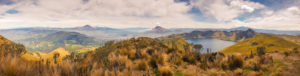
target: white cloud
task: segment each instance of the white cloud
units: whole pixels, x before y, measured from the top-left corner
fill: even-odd
[[[148,24],[148,26],[156,26],[151,23],[161,22],[159,21],[166,21],[160,23],[165,23],[171,21],[177,21],[177,22],[186,20],[193,21],[192,19],[189,19],[189,15],[186,13],[190,10],[190,6],[188,6],[183,2],[175,2],[172,0],[89,0],[88,2],[84,2],[81,0],[24,0],[11,5],[0,5],[0,13],[5,13],[5,10],[15,9],[21,12],[19,14],[11,15],[6,14],[5,16],[1,16],[0,23],[1,21],[0,27],[8,27],[5,25],[13,25],[10,23],[22,23],[23,25],[36,26],[49,26],[47,27],[56,26],[66,27],[71,26],[75,26],[87,24],[102,25],[115,27],[117,26],[121,28],[124,27],[129,27],[125,25],[131,25],[143,27]],[[141,23],[145,21],[147,23]]]
[[[192,5],[197,8],[203,13],[208,16],[211,16],[215,18],[216,20],[221,21],[228,21],[232,20],[237,17],[245,13],[250,13],[257,9],[261,9],[265,7],[264,5],[257,3],[249,1],[241,0],[192,0]]]
[[[291,7],[277,11],[272,11],[268,10],[264,11],[263,12],[261,17],[255,17],[247,19],[245,22],[242,22],[242,25],[245,25],[251,27],[265,29],[269,29],[286,30],[300,30],[300,12],[299,7],[293,6],[291,6]]]
[[[103,26],[120,28],[133,27],[153,27],[157,25],[157,23],[164,27],[177,27],[188,28],[186,27],[195,28],[230,28],[240,26],[246,26],[250,27],[268,29],[291,30],[300,30],[300,23],[299,0],[290,5],[290,7],[279,10],[273,10],[268,7],[258,3],[247,0],[191,0],[191,5],[188,5],[184,2],[174,2],[174,0],[88,0],[88,3],[81,0],[13,0],[18,2],[11,5],[0,5],[0,29],[22,27],[42,26],[43,27],[70,27],[79,26],[83,25],[88,24],[95,26]],[[201,22],[197,21],[192,18],[193,14],[188,13],[192,7],[198,8],[203,15],[209,17],[215,18],[218,22],[214,23],[209,23]],[[245,17],[245,21],[237,20],[236,18],[245,14],[250,14],[248,13],[254,14],[258,16]],[[19,10],[19,14],[5,14],[7,10],[12,9]],[[259,9],[263,11],[256,13],[255,11]]]

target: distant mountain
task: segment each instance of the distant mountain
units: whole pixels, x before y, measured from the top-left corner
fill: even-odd
[[[49,34],[57,32],[56,30],[53,30],[49,28],[18,28],[16,29],[8,29],[0,30],[0,35],[1,35],[15,42],[19,43],[18,41],[20,40],[32,38],[36,38],[43,37]]]
[[[168,33],[172,32],[167,29],[163,27],[159,26],[155,26],[155,27],[148,31],[143,32],[146,34],[150,34],[148,33],[153,34],[161,34]]]
[[[192,38],[215,38],[223,40],[238,41],[243,39],[250,38],[256,35],[256,33],[251,29],[249,29],[245,31],[238,30],[234,31],[211,31],[213,30],[205,31],[193,31],[189,33],[177,34],[171,35],[169,36],[170,38],[175,37],[182,37],[187,39]]]
[[[146,31],[139,32],[127,34],[127,38],[138,37],[146,37],[155,38],[163,36],[167,36],[172,34],[176,34],[183,33],[186,31],[174,29],[170,30],[172,29],[167,29],[161,26],[155,26],[154,28],[146,30]]]
[[[239,30],[243,30],[244,31],[248,29],[252,29],[257,32],[262,33],[276,34],[280,34],[295,35],[300,35],[300,30],[297,31],[293,30],[295,31],[283,30],[274,30],[262,29],[258,29],[247,27],[238,27],[234,28],[228,29],[230,31]]]
[[[294,49],[295,48],[299,48],[300,46],[300,45],[296,45],[298,44],[286,40],[278,37],[274,35],[266,34],[258,34],[258,35],[252,38],[247,39],[237,43],[238,44],[233,45],[222,50],[220,52],[227,54],[232,54],[236,53],[249,54],[247,55],[251,54],[251,50],[253,54],[255,54],[258,47],[264,47],[266,52],[281,52],[290,51]]]
[[[41,38],[42,41],[47,41],[57,43],[63,43],[76,44],[80,44],[84,45],[95,42],[93,39],[93,38],[86,36],[86,35],[75,32],[68,32],[64,31],[60,31],[55,33],[45,36],[47,37]]]
[[[153,28],[152,31],[157,32],[167,32],[168,30],[167,29],[160,26],[157,26]]]
[[[75,32],[58,31],[58,32],[51,34],[48,35],[44,37],[36,39],[32,39],[22,40],[24,41],[20,43],[22,43],[31,51],[38,51],[49,52],[57,48],[61,47],[66,49],[70,51],[75,51],[80,49],[84,47],[100,45],[96,42],[98,41],[94,41],[94,39],[83,34],[82,34]]]
[[[230,30],[240,30],[244,31],[250,29],[254,29],[252,28],[242,26],[240,27],[231,28]]]
[[[95,28],[89,25],[85,25],[81,27],[77,27],[77,29],[84,30],[95,30]]]

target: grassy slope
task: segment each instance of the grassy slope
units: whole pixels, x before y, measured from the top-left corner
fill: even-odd
[[[10,44],[13,43],[9,40],[0,35],[0,45],[3,44]]]
[[[300,45],[300,35],[295,36],[289,35],[276,35],[276,36],[284,39],[288,41],[295,42],[299,45]]]
[[[55,53],[59,53],[60,54],[58,58],[58,61],[60,61],[65,57],[68,55],[70,55],[70,53],[64,49],[62,48],[58,48],[49,53],[37,52],[30,53],[28,52],[21,55],[22,58],[29,61],[37,61],[41,59],[41,58],[45,60],[47,60],[47,59],[51,61],[54,59],[53,57]]]
[[[258,34],[257,36],[246,40],[241,41],[234,45],[226,48],[220,51],[221,52],[227,54],[232,54],[237,53],[248,54],[248,56],[251,52],[251,49],[253,53],[256,53],[256,48],[259,47],[266,47],[266,52],[276,52],[274,51],[282,52],[286,51],[291,50],[294,48],[300,48],[300,46],[292,42],[288,41],[285,40],[275,36],[266,34]],[[253,45],[254,42],[258,43],[257,45]]]
[[[69,55],[70,53],[63,48],[58,48],[53,51],[41,57],[44,59],[47,59],[51,60],[55,59],[53,57],[55,53],[59,53],[60,54],[58,58],[58,60],[62,60],[65,56]]]
[[[186,48],[187,46],[189,50],[193,50],[192,49],[191,45],[193,45],[187,42],[182,38],[173,38],[161,37],[157,39],[162,42],[164,45],[168,46],[168,48],[174,48],[179,50],[183,52],[185,51],[183,50],[188,50]]]
[[[21,58],[26,60],[29,61],[39,61],[40,59],[40,57],[29,52],[27,52],[23,54],[22,53]]]

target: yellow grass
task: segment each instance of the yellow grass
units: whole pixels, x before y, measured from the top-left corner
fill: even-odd
[[[264,50],[267,52],[273,52],[277,51],[280,52],[289,51],[295,48],[300,48],[300,46],[293,42],[288,41],[280,38],[273,35],[263,34],[258,34],[257,36],[252,38],[241,41],[236,44],[226,48],[220,51],[221,52],[227,54],[232,54],[237,53],[248,54],[248,56],[251,52],[256,53],[257,46],[258,47],[263,47],[267,48]],[[258,43],[257,45],[253,45],[253,43]]]
[[[40,57],[36,55],[32,54],[28,52],[26,52],[26,53],[21,55],[21,58],[26,60],[29,61],[39,61],[40,59]]]

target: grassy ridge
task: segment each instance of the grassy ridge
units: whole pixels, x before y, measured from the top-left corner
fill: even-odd
[[[258,34],[258,35],[252,38],[251,38],[241,41],[234,45],[226,48],[220,51],[221,52],[226,54],[230,54],[237,53],[248,54],[248,56],[251,52],[256,53],[257,47],[265,47],[266,52],[282,52],[292,50],[295,48],[300,48],[300,46],[294,43],[283,39],[273,35],[265,34]]]
[[[288,41],[294,42],[299,45],[300,45],[300,35],[295,36],[289,35],[276,35],[276,36],[284,39]]]

